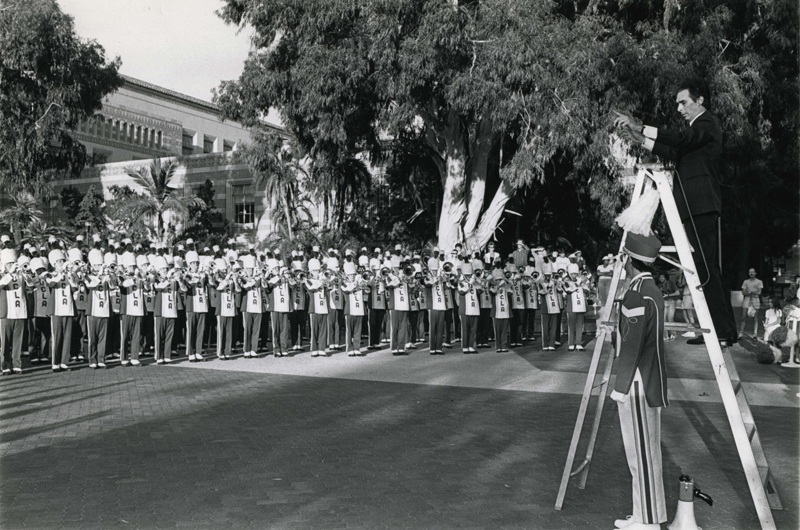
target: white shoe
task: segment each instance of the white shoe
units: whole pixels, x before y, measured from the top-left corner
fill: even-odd
[[[102,368],[104,369],[106,368],[106,364],[102,362],[97,364],[98,368]]]
[[[190,362],[194,362],[196,360],[196,356],[194,354],[190,354],[192,355],[189,355],[189,360]]]
[[[697,336],[696,332],[688,331],[684,333],[683,332],[682,337],[687,338],[693,338]],[[741,339],[741,334],[740,337]]]
[[[69,368],[70,367],[66,364],[61,364],[60,367],[61,370],[68,370]]]
[[[638,522],[629,522],[631,523],[623,527],[628,530],[661,530],[661,524],[646,524]]]
[[[621,528],[619,529],[625,528],[629,526],[634,523],[634,520],[632,519],[632,515],[628,515],[625,519],[619,519],[615,520],[614,524],[616,528]]]
[[[168,363],[167,364],[172,362],[171,358],[165,358],[164,361],[164,363]]]
[[[131,365],[136,366],[140,366],[141,364],[139,360],[132,360],[130,361]]]
[[[95,363],[90,363],[89,366],[91,369],[95,369],[97,368],[97,364]]]
[[[576,350],[581,351],[585,351],[585,348],[583,346],[579,345],[577,347],[576,345]]]

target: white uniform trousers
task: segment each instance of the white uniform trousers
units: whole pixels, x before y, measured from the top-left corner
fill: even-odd
[[[640,374],[637,370],[633,383],[624,403],[618,403],[618,407],[622,436],[627,460],[632,479],[632,497],[633,503],[632,520],[645,524],[657,524],[666,522],[667,518],[662,473],[661,432],[661,407],[651,408],[647,403]]]

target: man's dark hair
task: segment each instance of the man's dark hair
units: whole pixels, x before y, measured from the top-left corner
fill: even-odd
[[[654,268],[653,264],[647,264],[638,259],[628,256],[632,266],[641,273],[650,273],[656,280],[658,277],[658,271]]]
[[[706,109],[710,108],[711,100],[707,86],[702,81],[695,79],[684,79],[678,86],[676,93],[687,89],[692,100],[696,102],[698,98],[702,96],[704,100],[703,105]]]

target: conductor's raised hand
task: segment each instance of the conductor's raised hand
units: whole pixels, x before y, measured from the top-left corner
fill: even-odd
[[[613,111],[617,116],[614,121],[614,126],[618,128],[624,128],[633,131],[639,131],[642,126],[641,122],[630,116],[625,114],[618,111]]]

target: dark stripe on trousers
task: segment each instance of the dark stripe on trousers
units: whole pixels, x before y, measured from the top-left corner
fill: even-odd
[[[646,442],[647,432],[643,423],[643,419],[645,413],[642,406],[642,400],[645,397],[640,393],[639,382],[635,380],[634,384],[635,390],[635,404],[637,412],[637,422],[640,435],[640,448],[642,459],[640,462],[640,472],[643,476],[644,480],[644,484],[646,512],[646,519],[645,524],[653,524],[655,518],[652,512],[651,483],[651,478],[649,475],[649,460]]]

